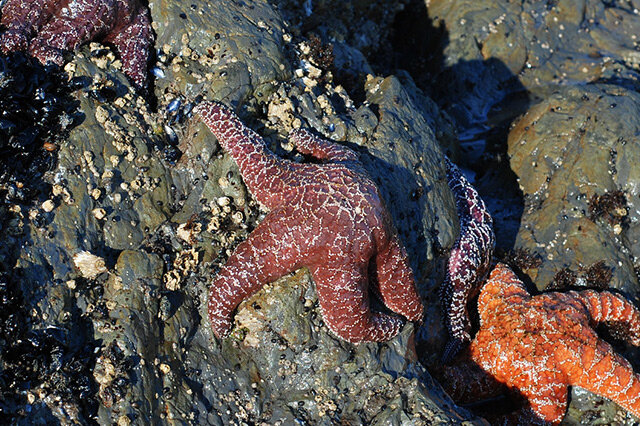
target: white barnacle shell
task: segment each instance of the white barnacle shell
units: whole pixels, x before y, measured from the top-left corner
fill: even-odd
[[[79,269],[81,274],[84,278],[93,279],[102,273],[107,271],[106,265],[104,259],[87,251],[82,251],[75,254],[73,257],[74,264]]]

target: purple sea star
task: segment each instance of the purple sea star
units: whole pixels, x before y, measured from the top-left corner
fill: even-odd
[[[123,71],[139,90],[147,87],[147,70],[150,48],[153,42],[149,10],[138,0],[9,0],[3,8],[0,23],[6,31],[0,36],[0,49],[4,54],[15,51],[26,51],[44,64],[53,63],[61,66],[64,62],[63,54],[68,51],[74,51],[81,43],[93,40],[97,40],[113,44],[121,57]]]
[[[493,221],[483,201],[475,189],[462,174],[455,164],[445,157],[448,183],[454,195],[460,226],[460,234],[453,246],[447,266],[447,275],[441,289],[441,298],[445,322],[450,338],[447,344],[442,358],[444,362],[449,362],[470,339],[470,324],[467,306],[468,300],[477,293],[481,284],[489,270],[491,264],[495,242],[493,227]]]
[[[271,211],[246,240],[239,245],[219,272],[210,289],[208,310],[210,323],[216,336],[225,337],[230,333],[233,313],[239,303],[268,283],[303,266],[309,268],[315,284],[323,317],[330,330],[342,339],[352,342],[389,340],[398,333],[403,323],[402,318],[369,310],[369,267],[372,260],[375,265],[376,290],[387,307],[413,321],[421,321],[423,314],[423,305],[416,290],[414,277],[404,248],[398,237],[376,186],[367,174],[354,151],[300,129],[292,131],[289,137],[301,153],[315,157],[321,164],[295,163],[278,157],[268,150],[262,138],[243,124],[233,112],[222,104],[206,102],[199,105],[196,110],[223,147],[236,161],[246,184],[258,201]]]

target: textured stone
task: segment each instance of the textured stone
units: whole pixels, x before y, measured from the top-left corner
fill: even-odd
[[[635,270],[640,253],[638,224],[640,219],[638,186],[640,182],[640,175],[635,163],[639,155],[637,120],[632,119],[640,114],[640,97],[634,92],[616,86],[592,85],[560,88],[519,120],[509,134],[509,148],[510,162],[525,197],[525,209],[515,246],[525,247],[540,254],[544,260],[540,268],[531,272],[531,277],[541,289],[550,284],[559,270],[566,268],[577,271],[602,260],[613,273],[610,286],[620,290],[637,302],[640,288]],[[616,233],[616,227],[603,218],[593,218],[588,208],[592,197],[617,190],[624,191],[626,200],[620,233]],[[583,281],[574,285],[589,285]]]

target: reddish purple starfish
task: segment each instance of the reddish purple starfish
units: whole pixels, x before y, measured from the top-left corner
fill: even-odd
[[[463,346],[471,340],[469,315],[467,309],[467,303],[471,297],[478,293],[480,285],[488,272],[491,264],[495,242],[493,227],[493,220],[488,212],[485,204],[475,189],[462,174],[455,164],[445,157],[448,183],[454,195],[460,226],[460,234],[453,246],[447,266],[447,276],[441,288],[441,297],[445,321],[450,337],[442,358],[444,362],[450,362]]]
[[[0,49],[4,54],[15,51],[27,51],[42,63],[53,63],[61,66],[64,62],[63,53],[74,50],[82,43],[92,40],[98,40],[113,44],[121,57],[123,71],[132,81],[138,89],[146,88],[149,50],[153,41],[149,11],[139,0],[8,0],[2,11],[1,25],[6,29],[0,37]]]
[[[310,155],[320,160],[321,164],[299,164],[278,157],[268,150],[262,138],[242,123],[234,113],[222,104],[206,102],[198,106],[197,112],[224,148],[236,161],[246,184],[257,200],[271,211],[246,240],[239,245],[218,274],[210,289],[208,310],[210,323],[216,336],[225,337],[230,333],[233,313],[239,303],[268,283],[303,266],[309,269],[313,277],[323,317],[329,329],[342,339],[352,342],[389,340],[398,333],[403,323],[401,318],[369,310],[369,266],[372,259],[376,265],[377,285],[376,290],[387,307],[413,321],[422,320],[423,308],[405,250],[397,235],[377,188],[367,174],[354,151],[300,129],[292,131],[289,137],[301,153]]]

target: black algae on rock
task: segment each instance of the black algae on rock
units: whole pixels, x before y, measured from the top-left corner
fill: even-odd
[[[55,147],[65,136],[70,127],[77,121],[77,103],[70,95],[73,89],[59,69],[53,66],[43,66],[36,60],[21,53],[16,53],[9,56],[0,56],[0,186],[6,186],[9,199],[24,200],[25,190],[18,190],[10,184],[16,182],[30,182],[34,179],[40,179],[45,172],[54,168],[56,160]],[[28,184],[28,189],[34,189],[34,185]]]

